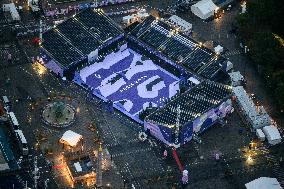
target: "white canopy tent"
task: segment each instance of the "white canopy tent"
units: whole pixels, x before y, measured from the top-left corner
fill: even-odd
[[[192,24],[179,17],[175,15],[172,15],[168,20],[169,22],[177,27],[180,27],[183,32],[186,32],[192,29]]]
[[[149,16],[150,15],[146,12],[138,12],[137,15],[139,18],[143,19]]]
[[[190,77],[188,80],[195,84],[199,84],[200,82],[200,81],[193,77]]]
[[[277,128],[278,127],[272,126],[265,126],[264,128],[263,126],[263,131],[267,139],[269,144],[274,145],[275,145],[281,142],[281,136]]]
[[[226,72],[228,72],[228,71],[233,69],[233,63],[231,61],[227,61],[226,66]]]
[[[75,164],[74,162],[74,166],[77,172],[82,172],[82,168],[80,164],[80,162],[76,162]]]
[[[214,48],[215,53],[219,54],[223,52],[223,47],[219,45]]]
[[[124,16],[123,19],[123,23],[130,24],[134,18],[134,16],[132,15],[126,15],[128,16]]]
[[[214,15],[214,12],[219,8],[211,1],[213,0],[202,0],[200,1],[195,4],[191,6],[191,10],[193,14],[194,14],[202,19],[206,19]]]
[[[233,72],[229,73],[230,79],[231,79],[231,83],[233,87],[239,86],[243,83],[241,82],[244,81],[244,78],[242,74],[238,71],[237,72]]]
[[[261,128],[265,126],[271,125],[271,119],[270,117],[262,106],[256,106],[253,101],[246,92],[243,87],[243,86],[232,87],[233,94],[237,97],[237,102],[238,106],[242,109],[242,112],[247,120],[251,125],[254,130],[257,129]]]
[[[83,139],[82,135],[81,135],[70,130],[67,130],[63,135],[60,140],[61,143],[67,144],[73,147],[77,145],[79,141]]]
[[[259,178],[254,180],[246,184],[245,183],[246,189],[282,189],[282,188],[276,178],[262,177]]]
[[[265,135],[261,129],[256,129],[256,134],[258,138],[260,141],[264,141],[265,139]]]

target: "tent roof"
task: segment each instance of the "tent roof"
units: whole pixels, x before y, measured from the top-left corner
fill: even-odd
[[[75,164],[74,162],[74,166],[77,172],[82,172],[82,168],[80,164],[80,162],[76,162]]]
[[[269,138],[271,140],[276,140],[281,139],[281,136],[277,128],[278,127],[272,126],[266,126],[263,128],[264,134],[265,132],[267,136],[268,134],[267,138]]]
[[[212,1],[213,0],[202,0],[193,5],[194,6],[198,8],[202,13],[202,14],[206,14],[215,10],[218,8]]]
[[[128,16],[124,16],[123,19],[124,20],[126,20],[134,18],[134,16],[130,15],[126,15]]]
[[[245,185],[247,189],[269,189],[267,188],[272,189],[282,189],[282,188],[276,178],[262,177],[259,178],[254,180],[246,184]]]
[[[229,75],[232,81],[234,82],[243,80],[244,78],[238,70],[237,72],[233,72],[229,73]]]
[[[244,86],[236,86],[238,87],[233,87],[233,92],[236,97],[237,95],[237,100],[239,104],[243,110],[243,112],[248,119],[249,119],[251,124],[254,129],[257,129],[271,124],[271,119],[263,107],[260,107],[257,111],[257,108],[252,100],[251,100],[243,87]]]
[[[67,143],[71,146],[76,146],[78,142],[82,139],[82,135],[81,135],[70,130],[67,130],[63,135],[60,140],[63,141]]]
[[[180,26],[183,27],[184,30],[187,30],[192,29],[192,24],[177,16],[178,15],[173,15],[168,19],[172,22],[174,22]]]
[[[219,53],[223,52],[223,47],[219,45],[215,47],[214,50],[216,53]]]
[[[256,133],[261,137],[265,137],[265,136],[262,130],[260,129],[256,129]]]

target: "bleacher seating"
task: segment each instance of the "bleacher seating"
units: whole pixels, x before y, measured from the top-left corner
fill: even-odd
[[[159,51],[167,57],[179,64],[183,65],[186,68],[198,74],[200,73],[205,79],[210,79],[215,77],[215,76],[221,68],[224,61],[214,61],[215,56],[214,52],[204,47],[200,47],[198,43],[178,33],[172,29],[164,23],[155,19],[155,18],[150,16],[143,22],[135,27],[130,33],[135,36],[142,41],[156,50]]]
[[[216,73],[222,69],[222,65],[226,60],[225,58],[221,57],[217,59],[215,59],[202,70],[199,72],[198,73],[202,76],[206,78],[211,78],[211,77],[216,75]]]
[[[68,19],[60,24],[54,28],[43,33],[43,39],[42,48],[46,50],[60,65],[60,67],[68,68],[68,66],[86,56],[93,51],[99,47],[105,42],[109,39],[116,37],[124,32],[118,27],[112,20],[101,12],[90,8],[79,13],[74,17]]]
[[[146,120],[147,121],[160,124],[167,126],[171,126],[176,124],[178,105],[180,108],[180,125],[183,125],[188,122],[194,120],[201,115],[210,109],[216,106],[222,102],[230,95],[231,91],[229,87],[224,85],[209,81],[210,80],[206,80],[201,83],[197,85],[185,93],[173,99],[161,109],[147,117]]]
[[[121,111],[136,120],[137,116],[150,102],[156,107],[160,109],[146,118],[148,121],[171,126],[175,125],[177,114],[177,109],[179,106],[181,111],[180,122],[181,125],[193,120],[200,116],[211,108],[215,107],[224,101],[229,95],[230,89],[226,86],[202,79],[212,79],[219,73],[226,58],[218,56],[212,51],[201,46],[196,42],[180,34],[164,23],[151,16],[145,19],[145,21],[138,25],[125,37],[118,38],[123,32],[111,19],[98,10],[88,9],[83,11],[59,25],[55,28],[44,33],[42,47],[51,54],[51,56],[61,64],[67,66],[87,55],[99,47],[98,56],[94,61],[82,64],[77,70],[84,85],[91,89],[93,94],[103,99],[112,101],[113,105]],[[118,39],[114,42],[108,39],[115,37]],[[127,44],[127,49],[125,46],[121,47],[122,44]]]
[[[144,41],[145,41],[156,49],[163,43],[164,43],[166,39],[167,41],[167,36],[164,34],[160,32],[157,32],[158,30],[154,28],[151,28],[145,32],[140,38],[141,39]]]
[[[46,50],[52,55],[54,59],[58,61],[63,67],[67,66],[73,62],[74,62],[80,59],[81,58],[81,54],[69,43],[62,38],[54,29],[53,29],[44,33],[43,37],[44,41],[43,41],[42,45],[44,48]]]
[[[110,38],[117,36],[123,32],[119,27],[117,27],[115,23],[108,17],[103,13],[99,11],[96,11],[92,9],[88,9],[75,16],[81,23],[94,32],[97,33],[98,36],[100,36],[101,40],[104,41]]]
[[[172,59],[178,62],[180,62],[188,55],[192,52],[192,50],[182,43],[181,43],[173,38],[170,38],[168,42],[163,51],[164,55],[165,54]]]
[[[69,19],[61,24],[57,27],[60,32],[61,33],[71,41],[72,41],[72,44],[82,52],[84,53],[82,54],[87,54],[91,52],[95,49],[100,45],[99,40],[100,40],[99,36],[93,35],[84,29],[80,23],[73,19]]]
[[[198,47],[182,62],[184,66],[196,72],[203,66],[207,64],[213,57],[209,54],[208,54],[204,51]]]
[[[148,16],[145,20],[134,28],[131,32],[131,34],[137,37],[147,30],[147,28],[148,28],[152,25],[150,24],[154,24],[156,22],[156,18],[152,16]]]

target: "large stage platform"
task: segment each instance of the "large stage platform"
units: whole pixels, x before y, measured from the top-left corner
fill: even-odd
[[[41,57],[45,66],[61,77],[65,77],[84,87],[93,94],[109,104],[110,109],[115,108],[143,125],[145,131],[168,145],[177,147],[186,143],[195,135],[201,133],[224,117],[232,111],[230,96],[231,91],[230,87],[214,82],[223,75],[227,60],[223,57],[200,45],[154,17],[150,16],[130,31],[124,31],[99,9],[88,9],[78,14],[43,34],[43,41],[41,45]]]
[[[94,94],[106,101],[112,101],[114,106],[122,111],[137,121],[141,122],[143,120],[139,120],[139,114],[143,109],[145,110],[148,106],[159,107],[163,106],[166,100],[174,96],[179,90],[179,78],[178,78],[160,67],[147,57],[139,54],[132,49],[128,48],[121,51],[111,53],[105,57],[103,61],[95,63],[84,68],[80,72],[80,76],[83,83],[87,85]]]

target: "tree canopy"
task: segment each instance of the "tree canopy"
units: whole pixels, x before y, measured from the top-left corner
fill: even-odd
[[[249,54],[254,64],[262,67],[264,71],[261,73],[267,83],[267,85],[275,98],[281,110],[284,110],[284,14],[284,2],[277,0],[253,0],[248,2],[247,3],[247,12],[243,14],[239,15],[237,19],[239,28],[239,35],[246,44],[250,50]]]

